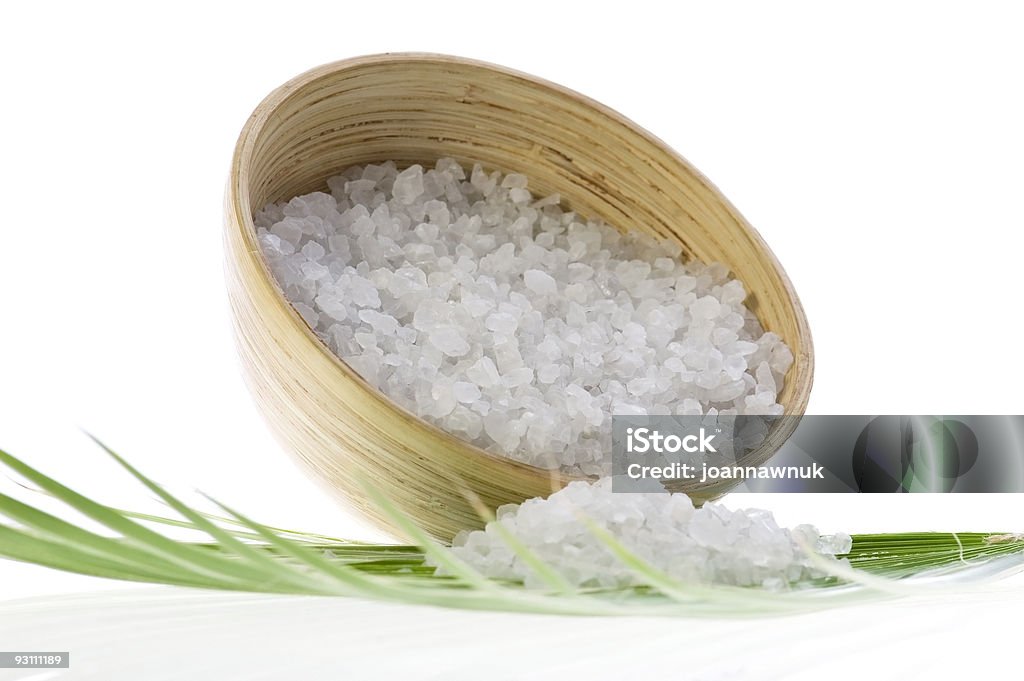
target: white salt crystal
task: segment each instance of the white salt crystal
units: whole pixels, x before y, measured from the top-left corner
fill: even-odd
[[[478,385],[484,387],[490,387],[496,385],[500,382],[501,378],[500,374],[493,360],[489,357],[483,357],[466,370],[466,376]]]
[[[293,304],[295,308],[306,323],[312,328],[316,328],[319,322],[319,314],[311,307],[304,303],[298,302]]]
[[[364,309],[359,312],[360,320],[370,324],[376,332],[385,336],[394,334],[397,332],[399,324],[397,320],[390,315],[380,313],[374,310],[368,309]]]
[[[497,312],[488,316],[485,322],[486,329],[499,333],[509,335],[515,332],[518,325],[518,321],[515,316],[508,313]]]
[[[429,341],[446,355],[454,357],[459,357],[468,353],[471,346],[465,338],[463,333],[458,327],[447,325],[433,327],[428,334]]]
[[[806,550],[818,552],[818,560],[840,563],[836,556],[849,552],[852,544],[848,534],[820,537],[816,529],[804,524],[791,530],[779,527],[769,512],[754,509],[733,511],[711,502],[696,510],[687,496],[656,490],[646,493],[612,493],[611,477],[594,483],[574,482],[545,499],[530,499],[519,505],[504,505],[484,530],[459,533],[452,545],[456,556],[489,577],[520,581],[530,587],[548,588],[525,561],[516,560],[504,537],[506,532],[577,587],[622,587],[644,585],[644,577],[629,568],[593,533],[594,525],[608,533],[632,553],[670,577],[684,582],[711,583],[780,589],[825,576]],[[488,415],[483,422],[496,441],[517,439],[514,425]]]
[[[524,204],[528,203],[532,200],[532,196],[528,190],[520,188],[514,188],[509,190],[509,197],[512,202],[516,204]]]
[[[361,307],[380,308],[381,301],[377,290],[370,281],[358,275],[352,275],[350,281],[350,287],[348,292],[351,298],[352,302]]]
[[[311,260],[316,261],[324,257],[326,250],[321,244],[315,241],[308,241],[301,249],[302,254]]]
[[[503,379],[505,385],[511,388],[528,384],[533,380],[534,372],[532,368],[526,367],[522,367],[510,371],[506,373]]]
[[[706,295],[697,299],[694,303],[690,305],[690,312],[694,319],[712,319],[718,315],[721,308],[721,304],[719,300],[710,295]]]
[[[534,202],[531,207],[535,209],[543,208],[547,206],[554,206],[559,204],[561,200],[560,194],[555,193]]]
[[[354,334],[356,342],[363,348],[368,349],[375,348],[377,347],[376,336],[370,333],[358,332]]]
[[[510,372],[523,366],[524,362],[521,352],[515,343],[507,341],[493,346],[493,355],[499,372],[506,375]]]
[[[294,217],[286,217],[271,227],[271,233],[289,242],[294,246],[298,244],[303,234],[303,221]]]
[[[774,378],[770,367],[767,362],[763,362],[756,368],[755,377],[759,387],[762,387],[766,389],[774,395],[777,392]]]
[[[479,399],[482,395],[481,391],[475,383],[470,382],[456,381],[453,386],[453,393],[456,400],[465,403],[472,403]]]
[[[551,384],[557,379],[560,374],[561,369],[559,365],[555,364],[545,364],[537,372],[537,377],[540,382],[544,384]]]
[[[497,445],[510,448],[515,448],[518,444],[519,438],[515,435],[512,424],[508,418],[496,411],[492,411],[488,415],[484,417],[484,427],[485,431]]]
[[[436,240],[439,234],[439,229],[436,224],[422,223],[416,227],[414,231],[417,237],[418,237],[425,242],[432,242]]]
[[[672,372],[681,373],[686,370],[686,365],[683,360],[673,355],[664,361],[664,366]]]
[[[469,173],[450,158],[431,166],[399,170],[392,161],[353,168],[326,182],[331,194],[317,192],[264,208],[255,217],[258,241],[281,288],[308,325],[366,380],[425,418],[482,448],[537,466],[596,474],[609,471],[611,414],[781,414],[776,398],[794,356],[775,333],[765,333],[743,305],[744,288],[721,265],[680,261],[680,248],[635,233],[628,235],[560,208],[557,194],[534,201],[525,175],[497,173],[475,165]]]
[[[344,321],[347,317],[347,310],[342,300],[334,295],[324,294],[316,296],[315,301],[316,307],[333,320],[338,321]]]
[[[415,328],[419,330],[427,331],[437,326],[445,323],[450,319],[451,313],[451,307],[445,302],[433,299],[426,300],[417,306],[412,316],[411,325]]]
[[[556,295],[558,290],[557,283],[554,278],[545,272],[535,269],[529,269],[524,274],[524,281],[527,288],[535,293],[539,295]]]
[[[501,184],[502,187],[507,188],[526,188],[528,185],[528,178],[524,175],[516,173],[508,173],[505,177]]]
[[[399,173],[395,179],[393,190],[394,197],[403,204],[408,205],[413,203],[423,192],[423,174],[421,165],[414,165],[409,168]]]
[[[454,387],[454,383],[447,379],[438,379],[432,383],[430,392],[431,400],[425,407],[431,414],[437,418],[443,417],[452,413],[456,406],[456,400]]]
[[[635,322],[629,322],[623,326],[622,333],[626,346],[645,346],[647,338],[647,330],[641,325]]]

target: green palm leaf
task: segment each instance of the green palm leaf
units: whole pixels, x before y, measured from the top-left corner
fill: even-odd
[[[87,498],[10,454],[0,451],[0,462],[57,501],[104,526],[110,534],[98,534],[10,496],[0,493],[0,556],[72,572],[115,579],[222,590],[348,596],[461,608],[563,614],[617,615],[628,614],[750,616],[818,609],[867,599],[899,596],[910,578],[926,574],[971,574],[971,568],[1002,564],[1015,568],[1024,565],[1024,536],[1004,533],[915,533],[854,535],[848,570],[832,569],[832,576],[786,592],[677,582],[636,556],[603,529],[588,523],[591,530],[646,586],[612,589],[573,589],[557,571],[509,535],[509,547],[536,572],[548,589],[527,589],[523,584],[486,578],[447,549],[431,540],[378,490],[364,484],[371,499],[415,543],[390,545],[358,542],[266,526],[216,501],[224,514],[213,514],[192,508],[99,443],[124,468],[180,517],[170,517],[120,510]],[[181,541],[159,531],[159,527],[185,528],[205,534],[207,541]],[[444,566],[446,576],[437,575],[429,563]],[[490,519],[487,509],[481,509],[483,519]]]

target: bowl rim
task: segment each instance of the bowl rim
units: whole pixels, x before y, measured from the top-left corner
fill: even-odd
[[[724,193],[697,168],[671,146],[639,124],[601,102],[560,84],[511,68],[481,60],[439,53],[411,51],[369,54],[329,62],[309,69],[291,78],[264,97],[243,125],[233,151],[225,199],[241,237],[265,282],[276,291],[278,299],[294,324],[347,379],[355,381],[368,395],[399,415],[443,440],[453,441],[469,452],[517,469],[524,473],[549,479],[554,489],[576,480],[595,480],[602,476],[565,473],[561,468],[547,469],[522,462],[484,449],[463,439],[403,407],[365,379],[331,349],[310,327],[287,298],[258,245],[248,184],[248,166],[257,140],[278,107],[297,92],[314,85],[319,80],[344,71],[370,65],[400,66],[406,64],[458,65],[521,80],[531,86],[544,88],[592,109],[654,145],[684,167],[716,197],[734,220],[748,233],[770,264],[791,304],[801,346],[793,349],[794,362],[786,376],[787,384],[791,376],[801,376],[806,387],[795,386],[791,400],[794,411],[786,410],[785,415],[804,416],[814,380],[814,348],[810,329],[803,306],[787,273],[763,237],[736,208]],[[788,439],[788,432],[779,444]]]

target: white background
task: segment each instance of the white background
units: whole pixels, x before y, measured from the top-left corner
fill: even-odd
[[[385,51],[436,51],[501,63],[566,85],[620,110],[676,148],[716,183],[765,237],[789,273],[806,307],[816,345],[817,373],[809,413],[1023,413],[1024,375],[1020,358],[1024,163],[1024,19],[1012,3],[855,3],[844,12],[815,3],[623,3],[339,2],[330,3],[110,5],[35,3],[6,9],[0,51],[0,178],[4,196],[0,249],[0,446],[111,504],[150,505],[77,429],[95,433],[157,479],[179,490],[202,489],[269,523],[356,537],[371,533],[309,481],[275,446],[244,390],[234,356],[222,280],[221,203],[229,158],[240,127],[263,96],[293,75],[326,61]],[[771,507],[784,523],[814,522],[826,530],[1024,530],[1024,503],[1018,495],[941,497],[787,497],[732,498],[730,502]],[[0,599],[115,586],[20,565],[0,563]]]

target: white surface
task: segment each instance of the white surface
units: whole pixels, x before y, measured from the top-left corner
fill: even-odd
[[[537,681],[575,679],[692,679],[698,681],[817,681],[821,679],[897,679],[1014,678],[1005,672],[1018,664],[1012,653],[1020,638],[1016,623],[1024,598],[1019,579],[1015,588],[953,596],[931,594],[904,600],[778,618],[703,620],[644,618],[581,618],[459,611],[352,600],[199,592],[180,589],[138,589],[113,595],[89,595],[0,604],[0,639],[13,648],[71,651],[71,668],[46,677],[0,669],[0,681],[55,679],[62,681],[269,680],[320,678]]]
[[[5,11],[0,57],[5,93],[0,113],[0,173],[5,199],[0,264],[0,445],[82,489],[112,502],[138,506],[144,498],[75,428],[94,432],[160,481],[213,494],[268,522],[356,537],[365,530],[306,479],[275,447],[249,400],[235,365],[221,275],[221,198],[232,146],[244,120],[266,92],[302,70],[330,60],[381,51],[424,50],[453,53],[508,65],[568,85],[623,112],[673,145],[719,185],[771,244],[801,293],[816,340],[817,375],[811,413],[1022,413],[1024,373],[1017,354],[1024,323],[1015,308],[1022,287],[1024,115],[1022,15],[1012,3],[975,5],[863,3],[843,13],[816,3],[724,4],[632,3],[606,8],[553,3],[330,3],[172,5],[20,4]],[[732,501],[775,508],[784,523],[815,522],[825,530],[1022,529],[1019,496],[937,497],[775,496]],[[967,605],[967,624],[951,611],[933,618],[925,605],[905,616],[952,647],[993,649],[987,618],[1012,612]],[[92,588],[97,582],[0,562],[0,598]],[[873,645],[870,635],[831,639],[833,645],[866,646],[893,673],[907,664],[902,644]],[[426,662],[425,643],[413,639],[402,654]],[[360,627],[385,633],[391,620],[380,614]],[[623,623],[593,622],[586,626],[616,637]],[[459,625],[471,629],[492,617],[463,615]],[[796,645],[803,630],[780,623]],[[427,611],[405,615],[428,622]],[[668,655],[672,670],[686,665]]]

